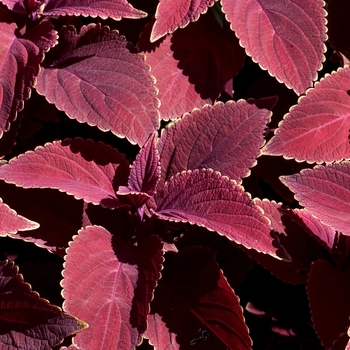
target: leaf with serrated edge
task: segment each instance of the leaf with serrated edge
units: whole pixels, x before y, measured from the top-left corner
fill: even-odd
[[[12,262],[4,261],[0,263],[0,287],[1,319],[0,324],[1,328],[0,341],[0,347],[7,350],[32,349],[48,350],[62,342],[64,338],[75,333],[87,328],[87,324],[72,316],[63,312],[59,307],[50,305],[48,301],[39,297],[38,293],[31,291],[30,285],[24,282],[22,275],[18,274],[18,269]]]
[[[148,16],[145,12],[135,9],[130,3],[125,0],[105,0],[102,2],[99,0],[48,0],[43,10],[43,15],[52,17],[63,16],[84,16],[99,17],[103,19],[111,18],[115,20],[119,20],[123,18],[140,18]]]
[[[29,220],[22,216],[18,214],[7,205],[3,203],[2,199],[0,197],[0,237],[7,236],[7,234],[13,234],[18,231],[33,230],[38,228],[39,224],[33,221]]]
[[[242,100],[237,102],[218,103],[213,106],[206,106],[200,110],[195,109],[191,114],[187,114],[167,130],[163,131],[158,147],[160,152],[162,176],[160,185],[176,174],[184,170],[193,170],[197,168],[211,168],[238,182],[250,173],[249,169],[255,164],[264,140],[263,134],[272,112],[264,109],[259,109],[253,104]]]
[[[295,197],[310,213],[318,218],[322,222],[336,230],[340,231],[346,235],[350,235],[350,161],[333,164],[325,166],[317,166],[312,169],[307,169],[303,170],[298,174],[280,177],[281,181],[290,189],[295,193]]]
[[[222,0],[223,11],[240,41],[241,45],[246,49],[247,54],[264,69],[268,70],[270,74],[300,95],[310,86],[317,76],[317,72],[322,66],[324,60],[325,42],[327,38],[326,33],[326,12],[323,8],[324,0],[286,0],[282,1],[268,0]]]
[[[108,146],[101,143],[96,143],[90,140],[86,141],[78,138],[73,140],[58,141],[37,147],[34,151],[27,152],[13,159],[7,164],[0,167],[0,178],[9,183],[13,183],[19,186],[27,188],[54,188],[72,195],[79,199],[82,198],[87,202],[91,202],[95,204],[102,204],[113,207],[119,205],[113,186],[113,181],[119,170],[127,166],[127,162],[124,157],[115,150]],[[88,158],[92,154],[95,158]]]
[[[349,94],[350,78],[350,68],[347,67],[327,76],[318,83],[316,83],[315,88],[308,91],[305,97],[300,98],[298,105],[294,106],[281,123],[274,136],[263,149],[263,154],[270,155],[282,155],[288,158],[294,158],[299,161],[318,162],[317,163],[338,161],[343,159],[350,158],[349,130],[350,116],[350,98]]]
[[[107,349],[129,350],[136,346],[141,341],[141,335],[146,329],[146,320],[156,281],[159,279],[162,259],[162,253],[160,239],[155,236],[150,237],[148,247],[136,247],[113,236],[105,228],[98,226],[88,226],[76,236],[67,251],[63,282],[64,309],[86,321],[90,326],[87,331],[76,336],[73,343],[86,350]]]
[[[119,36],[116,31],[112,31],[107,27],[92,24],[82,27],[79,34],[73,26],[64,27],[60,33],[60,43],[49,53],[37,80],[36,89],[58,108],[66,112],[69,117],[96,127],[103,131],[111,131],[119,137],[125,137],[132,143],[144,144],[151,133],[159,128],[159,113],[157,109],[159,101],[156,97],[156,91],[153,80],[145,63],[142,55],[130,52],[124,37]]]
[[[209,7],[213,6],[216,0],[202,0],[198,1],[194,0],[178,0],[175,7],[172,0],[160,0],[157,9],[155,16],[156,17],[156,21],[153,27],[151,35],[151,43],[157,40],[166,34],[174,32],[178,27],[182,28],[189,24],[188,23],[198,20],[199,16],[207,11]]]
[[[273,247],[273,239],[270,234],[270,230],[268,221],[262,214],[260,209],[254,205],[249,196],[242,188],[233,181],[210,169],[204,169],[184,172],[175,176],[165,185],[164,189],[155,195],[155,199],[157,206],[155,213],[160,218],[165,220],[187,222],[208,228],[217,232],[223,235],[239,244],[276,257],[276,252],[277,248]]]

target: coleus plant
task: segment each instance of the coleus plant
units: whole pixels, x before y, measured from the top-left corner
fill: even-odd
[[[64,338],[76,333],[68,349],[135,349],[145,337],[155,349],[252,349],[252,342],[236,290],[255,260],[287,284],[306,284],[314,328],[323,346],[334,349],[350,348],[348,332],[350,309],[347,293],[349,289],[349,161],[350,156],[348,115],[350,107],[349,69],[346,65],[313,85],[324,62],[328,28],[330,54],[327,64],[338,57],[337,66],[344,65],[349,55],[349,42],[346,36],[348,5],[336,0],[327,3],[328,18],[324,1],[225,0],[193,2],[164,0],[142,4],[127,1],[3,0],[0,10],[1,39],[0,66],[1,92],[0,117],[2,165],[0,169],[1,220],[0,235],[31,242],[65,259],[62,282],[63,310],[33,292],[11,260],[0,262],[1,347],[5,349],[58,349]],[[39,129],[51,122],[63,124],[58,111],[63,111],[70,118],[113,134],[115,139],[124,138],[142,148],[134,158],[129,147],[126,154],[102,141],[79,137],[60,137],[38,145]],[[270,94],[273,78],[266,76],[270,85],[257,84],[240,99],[239,74],[248,55],[280,83]],[[286,342],[299,336],[295,329],[289,330],[278,322],[269,329]],[[265,312],[249,303],[245,312],[261,316]],[[260,182],[269,183],[271,191],[265,196]],[[33,88],[56,108],[42,101]],[[282,121],[283,112],[294,104]],[[110,27],[99,24],[105,19]]]

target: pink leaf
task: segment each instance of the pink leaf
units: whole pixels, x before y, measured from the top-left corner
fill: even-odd
[[[345,162],[323,166],[317,166],[313,169],[302,170],[300,174],[288,176],[280,177],[281,181],[295,193],[295,197],[306,209],[310,214],[314,215],[324,223],[330,226],[335,230],[341,231],[346,235],[350,235],[350,231],[349,227],[350,221],[350,162]]]
[[[18,29],[16,23],[8,23],[0,22],[0,40],[1,44],[0,61],[0,138],[4,131],[8,130],[11,122],[15,120],[18,112],[23,108],[24,101],[29,98],[31,89],[34,84],[35,78],[39,72],[39,65],[42,60],[44,52],[48,50],[50,46],[54,45],[56,41],[56,33],[49,22],[43,22],[35,28],[21,36],[17,33]]]
[[[162,255],[160,239],[155,236],[150,237],[146,244],[136,247],[113,236],[106,230],[99,226],[90,226],[80,231],[67,251],[63,282],[64,309],[86,321],[89,325],[89,329],[75,337],[74,343],[85,350],[108,349],[128,350],[136,346],[141,341],[141,335],[146,329],[146,319],[156,282],[159,278],[162,260]]]
[[[110,31],[108,27],[102,27],[98,25],[90,25],[82,28],[78,35],[74,27],[64,27],[60,35],[60,44],[51,51],[38,78],[36,89],[60,109],[66,112],[68,116],[91,125],[97,126],[103,131],[111,131],[119,137],[127,137],[130,142],[142,145],[146,142],[150,134],[159,128],[158,102],[152,78],[142,56],[129,51],[130,47],[116,31]]]
[[[315,330],[322,342],[327,348],[331,347],[333,342],[338,338],[340,334],[347,331],[349,323],[350,309],[350,305],[348,296],[350,292],[350,271],[348,266],[338,269],[326,261],[320,259],[313,264],[310,274],[307,286],[307,290],[310,303],[311,312]]]
[[[246,350],[251,349],[251,340],[248,334],[248,329],[244,322],[242,309],[239,303],[239,299],[227,282],[215,261],[215,253],[207,248],[199,247],[183,248],[178,254],[169,255],[169,261],[164,265],[166,266],[162,272],[162,277],[156,290],[151,313],[159,316],[153,316],[161,327],[157,336],[151,329],[149,333],[151,343],[158,341],[162,345],[158,349],[166,349],[163,345],[167,344],[173,337],[172,333],[176,333],[176,341],[180,349],[196,348],[201,349],[235,349]],[[159,318],[165,324],[169,331],[161,323]],[[176,345],[168,349],[177,349]]]
[[[0,168],[0,178],[7,182],[12,183],[25,188],[51,188],[58,189],[74,196],[96,204],[100,203],[112,207],[118,206],[119,202],[116,198],[114,187],[118,188],[118,185],[122,185],[127,173],[127,162],[123,156],[108,146],[102,143],[96,143],[90,140],[86,141],[78,138],[73,140],[57,141],[51,144],[47,144],[43,147],[37,147],[35,151],[30,151],[19,156]]]
[[[197,170],[184,172],[175,176],[167,183],[162,191],[157,193],[155,197],[157,207],[155,214],[165,220],[187,222],[208,228],[248,248],[252,248],[264,253],[270,254],[276,256],[276,248],[272,246],[273,239],[270,235],[270,229],[267,221],[259,209],[253,203],[247,193],[233,181],[210,169]]]
[[[66,336],[71,335],[82,330],[88,326],[85,323],[70,315],[63,312],[59,307],[50,305],[46,299],[41,299],[37,293],[31,291],[30,285],[24,282],[22,276],[18,274],[18,268],[11,262],[4,261],[0,263],[0,287],[1,319],[0,324],[1,328],[0,341],[0,348],[11,350],[24,349],[39,349],[48,350],[61,343]]]
[[[148,16],[145,12],[135,9],[127,0],[105,0],[102,2],[98,0],[91,0],[87,1],[79,0],[45,0],[46,4],[43,11],[43,15],[52,17],[63,16],[84,16],[99,17],[103,19],[112,18],[115,20],[119,20],[123,18],[140,18]]]
[[[40,226],[36,222],[29,220],[22,216],[18,214],[7,205],[3,203],[2,199],[0,197],[0,237],[6,236],[8,234],[12,234],[18,231],[33,230],[38,228]]]
[[[323,54],[325,47],[323,43],[326,39],[326,26],[324,4],[323,0],[286,0],[282,2],[273,0],[222,0],[222,6],[227,18],[245,50],[263,69],[267,69],[271,75],[275,76],[278,81],[282,82],[298,94],[303,94],[317,77],[317,71],[321,68],[324,58]]]
[[[211,168],[225,175],[238,182],[250,173],[249,169],[255,164],[264,141],[263,134],[271,113],[267,110],[260,110],[254,104],[250,104],[245,101],[240,101],[236,103],[218,103],[212,107],[207,106],[200,110],[194,110],[191,114],[187,114],[179,121],[162,134],[159,144],[159,148],[161,156],[162,181],[166,181],[176,174],[184,170],[193,170],[197,168]]]
[[[344,68],[328,76],[316,84],[315,88],[308,91],[306,96],[300,99],[298,105],[292,108],[290,112],[285,118],[278,129],[275,135],[265,147],[262,152],[267,155],[282,155],[289,158],[294,158],[298,160],[305,160],[309,162],[327,162],[338,161],[345,158],[350,158],[349,131],[350,99],[349,95],[350,73],[350,68]]]
[[[174,32],[178,27],[182,28],[188,25],[189,22],[197,21],[200,15],[208,10],[208,7],[213,6],[216,0],[202,0],[198,1],[192,0],[189,1],[185,0],[180,0],[176,3],[176,7],[171,0],[160,0],[157,9],[155,17],[156,17],[156,21],[153,28],[151,35],[151,43],[157,40],[166,34]]]

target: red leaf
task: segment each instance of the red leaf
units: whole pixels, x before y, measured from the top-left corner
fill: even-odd
[[[102,2],[98,0],[91,0],[87,1],[79,0],[48,0],[43,10],[43,15],[52,17],[65,16],[84,16],[99,17],[103,19],[110,18],[117,20],[124,18],[141,18],[148,16],[145,12],[135,9],[127,0],[105,0]]]
[[[189,1],[185,0],[178,0],[175,7],[174,2],[170,0],[160,0],[157,9],[155,17],[156,17],[156,21],[153,28],[151,35],[151,43],[157,40],[166,34],[174,32],[178,27],[182,28],[188,25],[189,22],[197,21],[201,14],[207,12],[208,8],[209,7],[213,6],[216,0],[202,0],[198,1],[192,0]]]
[[[7,205],[3,203],[2,199],[0,197],[0,238],[17,232],[18,231],[33,230],[38,228],[39,224],[33,221],[29,220],[22,216],[18,214]]]
[[[259,209],[253,203],[247,193],[233,181],[210,169],[197,170],[184,172],[175,176],[167,183],[162,191],[157,193],[155,197],[157,207],[155,214],[165,220],[187,222],[208,228],[248,248],[252,248],[264,253],[270,254],[276,257],[276,248],[272,246],[273,239],[270,235],[270,229],[267,221]]]
[[[295,197],[310,213],[318,218],[325,224],[330,226],[335,230],[342,231],[343,234],[350,235],[349,222],[350,224],[350,162],[345,162],[323,166],[317,166],[313,169],[307,169],[303,170],[298,174],[280,177],[281,181],[295,193]]]
[[[340,70],[325,78],[321,82],[316,84],[315,88],[308,91],[306,96],[300,99],[298,105],[292,108],[290,112],[285,118],[277,130],[275,135],[263,149],[263,153],[267,155],[282,155],[289,158],[293,157],[299,161],[304,160],[311,162],[327,162],[338,161],[345,158],[350,158],[349,131],[350,99],[349,95],[350,73],[350,68],[346,68]]]
[[[350,279],[350,272],[349,265],[339,270],[324,260],[319,260],[313,263],[307,286],[307,290],[310,303],[311,312],[315,330],[323,343],[327,348],[331,347],[333,342],[338,338],[340,334],[347,331],[349,323],[350,307],[349,299],[350,287],[349,281]]]
[[[48,350],[60,343],[67,336],[80,331],[87,327],[85,323],[72,316],[65,313],[58,307],[49,304],[47,300],[41,299],[37,293],[31,291],[30,286],[24,282],[22,276],[18,274],[18,268],[11,262],[3,261],[0,265],[0,288],[1,318],[0,325],[1,329],[0,340],[0,344],[1,348],[11,350],[24,349],[39,349]]]
[[[190,83],[194,84],[196,90],[203,99],[209,98],[214,101],[218,98],[225,86],[239,71],[243,65],[245,57],[245,52],[239,44],[238,40],[230,28],[228,23],[224,22],[222,28],[211,12],[201,16],[198,21],[189,24],[186,28],[176,31],[171,38],[172,44],[171,48],[174,52],[174,59],[179,60],[178,67],[183,70],[183,74],[189,77]]]
[[[162,255],[160,239],[152,235],[147,242],[136,247],[117,238],[100,226],[90,226],[80,231],[67,251],[63,282],[64,309],[85,320],[89,325],[89,329],[75,337],[74,342],[77,346],[86,350],[105,349],[131,349],[140,343],[141,335],[146,329],[146,319],[156,282],[159,278],[162,260]]]
[[[238,182],[244,177],[250,174],[249,169],[256,163],[256,159],[260,153],[260,148],[263,144],[263,133],[271,113],[267,110],[260,110],[254,104],[250,104],[245,101],[234,103],[229,102],[225,104],[219,103],[213,106],[207,106],[200,110],[194,110],[191,114],[187,114],[179,121],[162,134],[159,145],[162,173],[162,183],[183,170],[193,170],[199,168],[211,168],[225,175]]]
[[[191,345],[197,345],[197,348],[222,350],[231,349],[238,349],[242,350],[251,349],[251,340],[248,334],[248,329],[244,322],[243,314],[238,298],[226,280],[215,261],[215,253],[206,248],[199,247],[183,248],[178,254],[169,255],[171,259],[162,272],[162,277],[156,290],[151,313],[160,315],[154,316],[159,321],[160,316],[168,329],[167,334],[164,326],[160,328],[159,341],[161,341],[160,336],[168,340],[172,337],[169,333],[176,333],[176,341],[180,348],[189,349]],[[158,341],[155,333],[150,331],[151,335],[150,339],[151,343]],[[159,349],[165,349],[162,345]],[[166,344],[166,340],[161,343]]]
[[[95,143],[90,140],[86,141],[78,138],[73,140],[57,141],[51,144],[47,144],[43,147],[37,147],[35,151],[30,151],[13,159],[7,164],[0,168],[0,178],[10,183],[27,188],[51,188],[58,189],[72,195],[77,199],[82,198],[86,201],[98,204],[100,203],[112,207],[118,206],[120,202],[116,199],[114,186],[122,185],[127,173],[126,169],[128,165],[124,157],[115,150],[102,143]]]
[[[207,103],[211,103],[210,99],[202,100],[200,96],[196,91],[194,85],[189,82],[187,77],[183,75],[182,71],[178,67],[178,61],[174,59],[173,52],[170,48],[171,44],[171,36],[167,36],[166,38],[154,52],[146,53],[146,63],[150,65],[151,69],[151,74],[155,77],[157,81],[156,85],[159,90],[158,97],[161,103],[159,109],[161,119],[166,120],[179,118],[186,112],[198,107],[198,108],[202,107]]]
[[[52,28],[51,24],[47,22],[43,22],[33,29],[22,36],[17,33],[18,29],[16,23],[8,23],[0,22],[0,40],[1,44],[0,61],[0,138],[4,131],[8,130],[11,122],[15,120],[18,112],[23,108],[24,101],[29,98],[31,89],[34,84],[35,78],[39,72],[39,65],[42,60],[44,52],[48,50],[50,46],[54,45],[56,41],[56,33]]]
[[[323,43],[326,39],[326,26],[324,4],[323,0],[287,0],[280,2],[273,0],[222,0],[223,10],[232,27],[246,51],[263,69],[267,69],[271,75],[275,76],[278,81],[282,82],[298,94],[303,94],[317,77],[317,71],[321,68],[324,58],[323,54],[325,47]]]
[[[130,142],[142,145],[146,142],[150,134],[159,128],[159,114],[157,110],[158,102],[152,78],[142,56],[129,51],[130,47],[116,31],[110,31],[109,28],[91,24],[82,28],[78,35],[74,27],[64,27],[60,35],[60,44],[50,51],[50,55],[39,75],[36,87],[39,93],[43,95],[60,109],[66,112],[69,117],[96,126],[103,131],[111,131],[119,137],[127,137]]]

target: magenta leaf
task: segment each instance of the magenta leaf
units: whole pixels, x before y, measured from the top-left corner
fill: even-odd
[[[178,222],[187,222],[208,228],[248,248],[252,248],[258,251],[276,256],[276,248],[272,246],[273,239],[270,235],[270,229],[267,221],[259,209],[254,204],[247,193],[238,185],[234,181],[222,176],[218,173],[210,169],[204,169],[184,172],[173,177],[165,186],[163,190],[155,195],[155,199],[157,207],[154,213],[162,219]]]
[[[241,44],[252,58],[256,62],[264,69],[268,70],[270,74],[300,95],[310,86],[317,76],[317,71],[321,68],[324,58],[323,54],[325,47],[323,43],[326,39],[326,26],[324,4],[323,0],[288,0],[281,2],[273,0],[222,0],[222,6],[228,20],[239,39]]]
[[[0,197],[0,237],[6,236],[6,235],[15,233],[18,231],[33,230],[38,228],[39,224],[33,221],[29,220],[22,216],[17,214],[16,212],[3,202]]]
[[[23,109],[24,101],[28,99],[36,77],[39,72],[39,66],[43,58],[43,53],[56,43],[56,33],[49,22],[43,22],[22,36],[17,33],[18,29],[16,23],[8,23],[0,22],[0,40],[1,44],[0,61],[0,138],[3,132],[9,130],[10,125],[16,118],[17,112]]]
[[[248,329],[244,322],[242,310],[237,297],[220,270],[215,260],[215,253],[207,248],[195,247],[184,248],[179,253],[168,255],[170,261],[166,261],[166,266],[162,272],[162,277],[155,291],[155,297],[151,305],[151,316],[160,327],[158,335],[151,329],[147,334],[150,338],[150,342],[165,345],[176,333],[176,342],[180,349],[190,349],[196,346],[200,349],[215,349],[219,350],[232,349],[246,350],[251,349],[251,340],[248,334]],[[161,345],[158,349],[167,349]],[[177,349],[175,344],[171,349]],[[167,331],[164,325],[169,329]]]
[[[112,31],[107,27],[92,24],[81,28],[79,35],[73,26],[64,27],[60,33],[60,43],[50,52],[38,77],[36,89],[60,109],[66,112],[69,117],[96,126],[103,131],[111,131],[119,137],[127,137],[130,142],[142,145],[146,142],[150,134],[159,128],[159,114],[157,110],[158,104],[155,87],[143,57],[139,54],[130,52],[131,47],[125,41],[116,31]]]
[[[102,2],[98,0],[91,0],[87,1],[79,0],[45,0],[46,5],[43,10],[43,15],[52,17],[63,16],[84,16],[99,17],[103,19],[110,18],[117,20],[124,18],[141,18],[147,16],[145,12],[135,9],[127,0],[105,0]]]
[[[314,324],[314,329],[324,345],[329,349],[332,345],[333,341],[337,340],[341,334],[346,332],[349,325],[350,305],[348,296],[350,292],[350,270],[348,265],[338,269],[325,260],[320,259],[313,264],[310,274],[307,286],[308,298],[309,298],[312,317]]]
[[[350,221],[350,162],[338,163],[325,166],[317,166],[313,169],[307,169],[303,170],[298,174],[280,177],[281,181],[295,193],[295,197],[310,213],[335,230],[341,231],[344,235],[350,235],[350,231],[349,227]]]
[[[157,280],[159,279],[162,261],[162,253],[160,239],[152,235],[147,242],[137,247],[113,236],[101,226],[90,226],[80,231],[67,251],[63,282],[64,309],[89,323],[89,329],[75,337],[74,342],[78,347],[93,350],[99,348],[124,350],[133,348],[140,343],[141,335],[146,329],[146,323],[149,306]]]
[[[200,15],[208,10],[208,7],[213,6],[216,0],[202,0],[198,1],[192,0],[189,1],[185,0],[178,0],[175,7],[174,4],[171,0],[160,0],[157,9],[155,17],[156,17],[156,21],[153,27],[151,35],[151,43],[157,40],[168,33],[173,33],[178,27],[182,28],[188,25],[190,22],[197,21]]]
[[[254,105],[242,100],[236,103],[229,102],[225,104],[219,103],[213,106],[207,106],[200,110],[194,110],[191,114],[187,114],[179,121],[162,134],[159,144],[162,174],[162,182],[166,181],[176,174],[184,170],[193,170],[199,168],[212,168],[238,182],[244,177],[250,174],[249,169],[255,164],[264,140],[263,134],[271,113],[267,110],[259,109]]]
[[[350,68],[344,68],[328,76],[316,84],[315,88],[308,91],[306,96],[300,99],[299,104],[292,108],[290,112],[283,121],[274,136],[264,148],[263,153],[267,155],[282,155],[289,158],[294,158],[301,161],[305,160],[309,162],[327,162],[338,161],[345,158],[350,158],[349,131],[350,99],[349,95],[350,73]]]
[[[158,97],[161,103],[159,110],[161,119],[166,120],[179,118],[186,112],[198,107],[198,108],[202,107],[207,103],[211,103],[210,99],[203,100],[196,91],[194,85],[189,82],[187,77],[183,75],[182,70],[178,68],[178,61],[174,59],[173,52],[170,48],[171,44],[171,36],[167,36],[166,38],[154,52],[146,53],[146,63],[150,65],[152,75],[156,78],[157,82],[156,85],[159,90]]]
[[[19,186],[27,188],[54,188],[72,195],[78,199],[82,198],[87,202],[91,202],[95,204],[102,204],[111,207],[115,207],[120,205],[116,198],[114,186],[122,185],[128,172],[127,168],[128,164],[125,158],[115,150],[108,146],[102,143],[96,143],[91,140],[83,140],[78,138],[73,140],[59,141],[41,147],[37,147],[34,151],[30,151],[15,158],[0,168],[0,178],[9,183],[13,183]]]
[[[40,298],[38,294],[32,291],[30,285],[24,282],[22,277],[18,272],[18,268],[11,262],[5,261],[0,263],[0,292],[1,312],[0,329],[1,327],[0,342],[0,347],[7,350],[32,349],[49,350],[63,341],[65,337],[80,331],[88,327],[85,323],[70,315],[65,313],[58,307],[49,304],[47,300]]]

